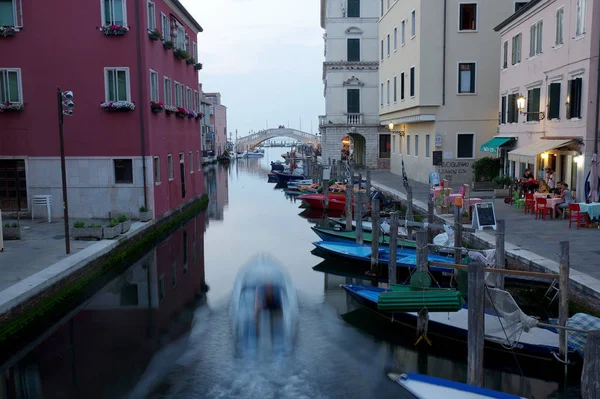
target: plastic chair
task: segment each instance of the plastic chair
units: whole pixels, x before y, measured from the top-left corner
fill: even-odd
[[[541,215],[542,219],[545,220],[545,217],[547,213],[552,219],[552,214],[555,210],[552,208],[547,206],[547,202],[546,198],[537,198],[536,201],[535,219],[537,220],[538,219],[538,215]]]
[[[527,214],[530,210],[533,215],[535,212],[535,201],[533,193],[527,193],[525,196],[525,204],[524,213]]]
[[[513,195],[514,210],[517,211],[518,211],[525,208],[525,199],[521,198],[518,192],[514,192]]]
[[[589,222],[589,215],[585,212],[581,213],[579,204],[575,203],[575,204],[568,204],[569,214],[569,230],[571,227],[571,223],[575,222],[577,226],[577,230],[581,226],[587,227]]]

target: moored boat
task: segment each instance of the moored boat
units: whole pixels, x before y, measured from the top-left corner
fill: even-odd
[[[334,210],[339,211],[344,211],[346,202],[345,197],[337,196],[333,196],[329,197],[327,208],[325,205],[324,194],[303,194],[298,197],[305,205],[311,208],[320,209]]]
[[[323,241],[338,242],[356,242],[356,231],[354,230],[349,231],[323,228],[313,226],[312,229]],[[397,238],[398,247],[416,248],[416,241],[399,238]],[[372,244],[372,232],[363,232],[363,242],[366,244]],[[382,235],[379,240],[379,246],[389,246],[389,235]]]

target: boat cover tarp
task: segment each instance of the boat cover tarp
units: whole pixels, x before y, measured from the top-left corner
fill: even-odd
[[[567,326],[570,327],[587,331],[600,330],[600,318],[584,313],[577,313],[568,319]],[[567,341],[569,347],[575,350],[583,357],[584,353],[585,345],[587,338],[587,334],[576,332],[568,332]],[[555,319],[550,320],[551,324],[558,325],[558,320]]]

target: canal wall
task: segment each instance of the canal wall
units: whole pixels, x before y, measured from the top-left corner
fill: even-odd
[[[189,200],[152,221],[144,223],[136,222],[128,233],[115,240],[104,240],[70,256],[1,292],[0,293],[0,361],[13,350],[32,340],[46,328],[62,318],[79,304],[88,299],[100,288],[146,254],[185,222],[206,209],[209,201],[207,194]]]
[[[559,274],[559,263],[551,260],[505,241],[505,256],[507,269],[533,271]],[[600,290],[595,288],[597,280],[571,267],[570,272],[569,299],[600,314]],[[463,232],[463,242],[476,249],[495,249],[495,238],[494,231],[477,231],[473,233]],[[372,186],[383,193],[399,201],[406,207],[407,198],[404,193],[373,181]],[[428,211],[427,203],[413,199],[413,211],[426,218]],[[435,214],[434,218],[436,223],[454,225],[454,217]]]

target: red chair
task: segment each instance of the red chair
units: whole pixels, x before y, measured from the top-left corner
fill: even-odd
[[[577,230],[581,226],[587,227],[590,221],[589,216],[587,212],[581,212],[579,204],[575,203],[568,205],[569,213],[569,230],[571,227],[571,223],[575,222],[577,226]]]
[[[527,214],[530,210],[533,215],[535,212],[535,201],[533,193],[527,193],[525,196],[525,202],[524,213]]]
[[[552,215],[554,211],[553,207],[548,207],[546,198],[537,198],[536,201],[535,219],[537,220],[538,219],[538,215],[541,215],[542,219],[545,220],[545,217],[547,213],[552,219]]]

